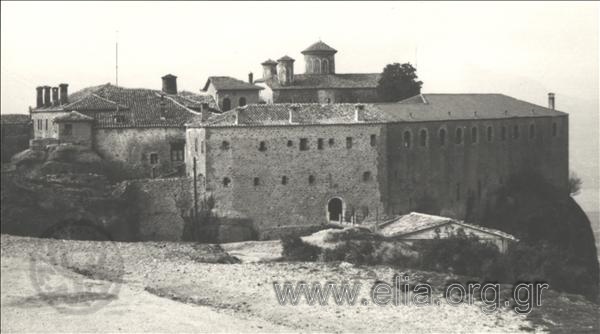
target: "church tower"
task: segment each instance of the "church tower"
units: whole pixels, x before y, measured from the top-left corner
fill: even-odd
[[[305,74],[335,74],[335,55],[338,51],[321,41],[318,41],[301,52],[304,56],[305,62]]]

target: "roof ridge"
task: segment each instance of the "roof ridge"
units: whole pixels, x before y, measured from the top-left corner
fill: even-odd
[[[192,113],[196,115],[201,115],[201,113],[195,111],[183,105],[171,97],[167,94],[162,95],[157,92],[154,92],[160,97],[165,97],[167,98],[177,105]]]

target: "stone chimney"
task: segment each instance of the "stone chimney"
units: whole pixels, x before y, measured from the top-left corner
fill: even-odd
[[[168,74],[162,77],[162,91],[167,94],[177,94],[177,77],[171,74]]]
[[[251,71],[248,75],[248,82],[251,84],[253,84],[253,74]]]
[[[59,99],[59,91],[58,87],[52,87],[52,104],[53,106],[57,106],[60,104]]]
[[[354,110],[354,121],[356,122],[360,122],[364,121],[365,117],[364,116],[365,106],[362,104],[356,104]]]
[[[280,84],[284,86],[292,85],[294,80],[294,59],[288,56],[284,56],[278,60],[277,69],[277,77]]]
[[[37,86],[39,87],[36,87],[36,108],[41,108],[43,105],[43,89],[45,89],[41,86]]]
[[[69,103],[68,94],[68,84],[64,83],[61,83],[60,85],[59,83],[60,100],[60,104],[64,105]]]
[[[548,108],[554,110],[555,110],[555,94],[553,93],[548,93]]]
[[[209,109],[209,104],[207,103],[202,103],[201,106],[201,122],[203,122],[207,121],[211,114],[211,112]]]
[[[51,87],[49,86],[43,86],[44,94],[44,106],[47,107],[51,106]]]

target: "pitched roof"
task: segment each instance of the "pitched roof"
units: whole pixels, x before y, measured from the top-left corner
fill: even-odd
[[[440,227],[449,224],[455,224],[467,229],[471,229],[498,236],[502,238],[517,241],[515,237],[507,233],[498,230],[470,224],[457,220],[451,218],[414,212],[408,214],[387,222],[379,229],[379,233],[388,237],[407,236],[422,231]]]
[[[91,122],[95,119],[94,118],[87,116],[76,111],[71,111],[70,113],[54,118],[55,123],[56,122]]]
[[[273,90],[284,89],[290,90],[297,89],[313,89],[336,88],[376,88],[381,75],[378,73],[347,73],[345,74],[300,74],[294,75],[294,80],[292,84],[287,86],[280,85],[276,78],[267,81],[267,83]]]
[[[302,54],[319,53],[329,53],[334,54],[338,51],[336,50],[325,43],[321,41],[318,41],[307,48],[301,52]]]
[[[284,56],[278,59],[278,61],[295,61],[294,59],[286,55],[284,55]]]
[[[209,110],[216,111],[218,107],[212,97],[207,94],[196,94],[184,91],[168,95],[159,90],[117,87],[109,84],[98,86],[90,87],[69,96],[71,103],[57,107],[36,109],[32,112],[67,111],[75,110],[79,113],[93,118],[95,128],[136,128],[159,127],[183,127],[185,123],[189,122],[199,115],[198,111],[202,108],[203,104],[208,103]],[[123,116],[116,119],[116,115]],[[77,99],[72,98],[75,95]]]
[[[260,90],[264,89],[264,88],[247,82],[230,77],[226,76],[212,76],[208,78],[208,79],[202,91],[207,91],[208,87],[212,83],[216,90]]]
[[[277,63],[277,62],[269,58],[270,59],[268,59],[262,63],[260,64],[263,65],[276,65]]]
[[[347,103],[337,104],[254,104],[228,111],[210,118],[205,123],[190,123],[190,126],[266,126],[308,124],[354,124],[441,121],[491,119],[504,119],[524,117],[537,117],[562,116],[567,114],[559,111],[550,109],[500,94],[424,94],[396,103],[351,104]],[[289,122],[290,110],[294,115],[293,123]],[[355,120],[357,109],[360,116],[360,122]],[[236,123],[236,112],[243,116]]]
[[[6,125],[9,124],[26,124],[30,122],[31,120],[29,115],[25,114],[1,114],[0,117],[0,124]]]

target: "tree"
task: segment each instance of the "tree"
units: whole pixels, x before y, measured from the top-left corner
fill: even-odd
[[[571,196],[575,196],[579,194],[581,190],[582,182],[581,178],[580,178],[573,172],[571,172],[569,179],[569,191]]]
[[[378,94],[381,100],[387,102],[395,102],[420,94],[422,84],[422,81],[417,81],[416,69],[409,63],[399,64],[401,63],[393,63],[386,66],[383,71],[377,87]]]

